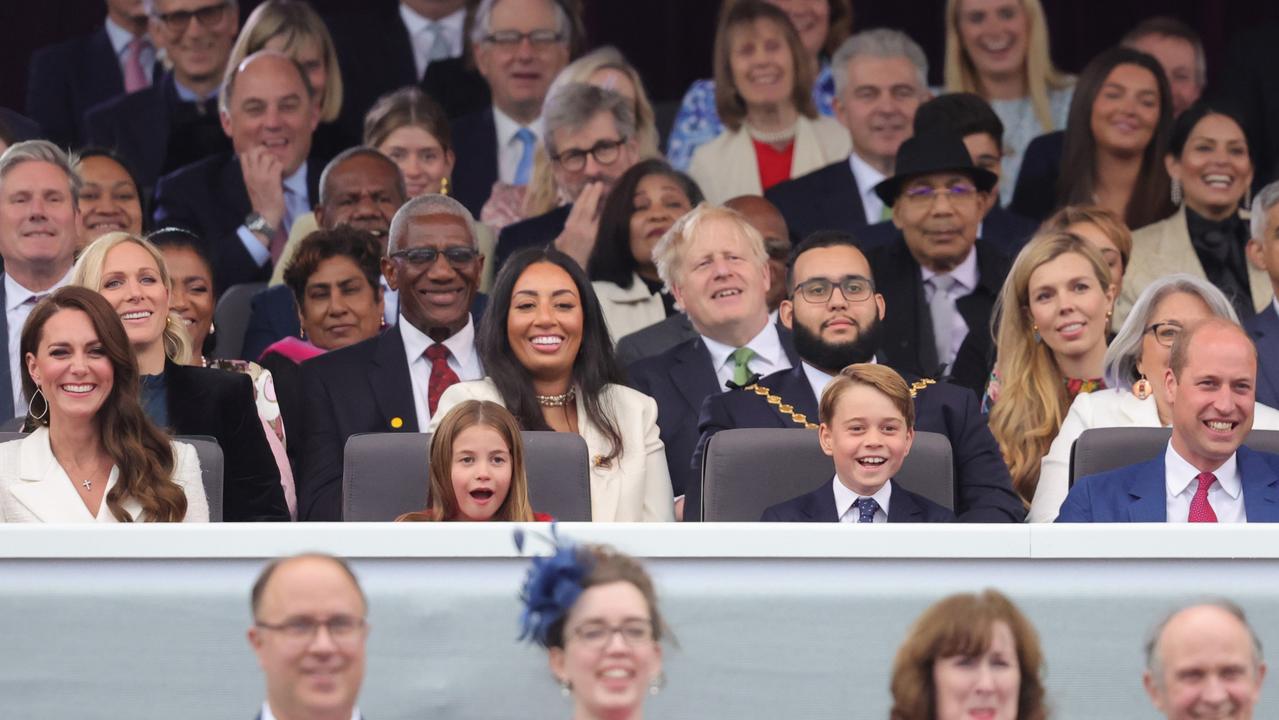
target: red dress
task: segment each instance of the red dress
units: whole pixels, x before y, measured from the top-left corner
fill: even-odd
[[[779,150],[772,145],[752,139],[756,155],[762,189],[767,190],[773,186],[789,179],[791,175],[794,147],[793,139],[784,149]]]

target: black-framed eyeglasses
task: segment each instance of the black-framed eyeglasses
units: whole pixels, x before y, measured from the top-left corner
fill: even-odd
[[[564,38],[563,34],[555,30],[540,29],[525,33],[515,30],[506,30],[489,33],[483,37],[483,41],[497,46],[504,49],[514,49],[527,39],[534,48],[543,49],[562,42]]]
[[[313,642],[320,627],[324,627],[335,644],[352,644],[357,641],[366,626],[365,618],[347,615],[337,615],[325,620],[303,617],[295,618],[276,624],[256,621],[254,626],[277,632],[284,638],[290,642],[301,644]]]
[[[845,276],[837,283],[825,278],[814,278],[797,285],[794,292],[809,303],[826,303],[832,296],[835,288],[839,289],[846,301],[851,302],[860,302],[869,299],[874,291],[873,285],[870,280],[864,277],[855,275]]]
[[[638,619],[625,622],[618,626],[611,626],[601,622],[590,622],[573,629],[572,633],[580,642],[589,647],[599,648],[608,644],[614,634],[620,634],[626,644],[632,647],[653,641],[654,635],[652,622]]]
[[[229,6],[229,2],[225,1],[192,10],[182,10],[165,13],[157,13],[152,16],[160,21],[171,34],[184,33],[193,17],[205,28],[212,28],[222,24]]]
[[[621,153],[621,148],[627,141],[627,137],[624,136],[617,140],[601,140],[586,150],[568,150],[552,157],[553,161],[559,164],[566,170],[572,172],[578,172],[585,168],[587,156],[593,156],[596,162],[606,167],[617,161]]]
[[[449,264],[456,268],[464,268],[475,262],[479,255],[477,249],[459,246],[446,248],[442,251],[431,247],[419,247],[402,250],[389,254],[392,259],[402,260],[415,267],[427,267],[434,264],[439,255],[443,255]]]
[[[1175,340],[1184,329],[1180,323],[1174,322],[1162,322],[1155,323],[1146,328],[1145,332],[1153,334],[1157,342],[1164,347],[1171,348]]]

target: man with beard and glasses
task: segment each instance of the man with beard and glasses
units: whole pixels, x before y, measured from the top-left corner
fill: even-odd
[[[791,331],[801,363],[758,380],[755,385],[768,391],[763,396],[754,389],[709,396],[702,408],[699,423],[701,435],[692,465],[697,468],[709,437],[720,430],[738,428],[805,428],[794,416],[801,413],[808,418],[818,418],[818,399],[831,379],[849,364],[878,362],[886,305],[884,297],[876,291],[870,265],[849,233],[817,232],[798,246],[793,254],[787,279],[790,296],[779,307],[780,322]],[[1012,489],[1011,479],[995,440],[980,413],[978,399],[971,390],[901,372],[914,392],[917,431],[941,433],[951,442],[954,466],[956,516],[963,522],[1022,522],[1026,509]],[[769,404],[770,394],[793,408],[793,413],[781,413],[778,404]],[[700,490],[694,484],[685,490],[690,495]]]

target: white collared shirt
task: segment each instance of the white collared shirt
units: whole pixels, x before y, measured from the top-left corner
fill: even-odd
[[[956,281],[947,291],[952,304],[959,299],[970,294],[976,289],[979,280],[975,244],[965,259],[948,274]],[[969,329],[957,307],[953,315],[954,320],[952,328],[951,347],[952,358],[956,356],[968,333]],[[933,289],[929,281],[939,274],[921,265],[921,277],[924,283],[926,301],[931,301]]]
[[[37,295],[46,295],[70,283],[74,268],[72,266],[65,275],[50,288],[40,291],[32,291],[22,286],[8,273],[4,273],[5,308],[8,333],[9,364],[11,377],[11,389],[15,416],[25,415],[28,406],[22,395],[20,365],[20,338],[23,326],[35,305],[27,304],[28,298]]]
[[[825,389],[830,382],[834,379],[833,375],[828,374],[806,362],[802,362],[801,365],[802,370],[819,404]],[[877,359],[873,357],[867,362],[870,364],[877,364]]]
[[[523,127],[527,127],[534,134],[534,151],[543,138],[543,123],[540,117],[526,126],[519,123],[494,106],[493,110],[498,143],[499,181],[510,185],[514,182],[517,170],[524,151],[523,143],[516,138],[516,133]]]
[[[104,29],[111,44],[122,72],[122,78],[127,72],[126,68],[128,51],[127,47],[137,36],[116,23],[108,16],[105,21]],[[157,56],[155,47],[149,36],[144,33],[143,37],[147,42],[140,53],[140,63],[144,74],[150,83],[154,80],[153,74]]]
[[[312,211],[307,184],[307,162],[303,161],[294,173],[283,179],[282,184],[285,190],[284,196],[286,205],[285,214],[282,220],[286,236],[291,229],[293,221],[305,214]],[[247,226],[241,225],[237,230],[237,235],[254,261],[261,267],[271,260],[270,250]]]
[[[460,8],[453,13],[438,20],[432,20],[421,15],[408,7],[407,3],[401,2],[399,6],[399,13],[408,33],[413,52],[418,81],[423,78],[429,65],[434,36],[430,30],[436,25],[440,26],[449,48],[449,57],[457,57],[462,55],[465,8]]]
[[[874,191],[876,185],[886,179],[885,175],[861,158],[855,150],[849,156],[850,167],[862,202],[868,224],[872,225],[881,222],[884,207],[884,203]]]
[[[766,322],[764,328],[754,338],[744,345],[756,353],[747,363],[750,372],[765,376],[791,367],[790,361],[783,348],[775,324]],[[733,380],[734,373],[731,355],[737,348],[717,341],[702,334],[702,339],[709,350],[718,381],[718,392],[725,391],[727,382]]]
[[[413,390],[415,409],[419,431],[424,433],[431,420],[428,400],[429,382],[431,361],[423,354],[435,341],[411,324],[401,314],[397,318],[405,350]],[[474,344],[475,331],[472,317],[468,312],[466,325],[442,343],[449,351],[448,364],[462,382],[482,379],[484,375]]]
[[[398,291],[391,289],[384,275],[379,275],[379,282],[382,289],[384,305],[383,317],[387,326],[395,324],[398,317],[398,311],[399,307],[398,298]]]
[[[1198,486],[1196,478],[1201,472],[1178,454],[1170,441],[1164,456],[1165,466],[1167,521],[1171,523],[1187,523],[1191,504]],[[1235,453],[1213,472],[1218,480],[1209,487],[1208,501],[1220,523],[1243,523],[1247,521],[1242,490],[1242,480]]]
[[[268,702],[263,702],[259,720],[277,720],[275,715],[272,712]],[[354,707],[352,713],[351,720],[361,720],[362,717],[359,711],[358,707]]]
[[[218,88],[215,88],[206,95],[201,95],[192,89],[184,85],[174,76],[174,82],[176,93],[181,101],[191,103],[201,103],[218,97]]]
[[[858,523],[861,511],[853,506],[854,502],[863,496],[857,494],[850,489],[835,475],[833,481],[833,489],[837,516],[840,523]],[[873,495],[868,496],[877,502],[879,506],[873,518],[873,523],[888,523],[888,512],[891,495],[891,482],[886,482]]]
[[[1272,301],[1272,305],[1276,313],[1279,314],[1279,296],[1276,296]]]

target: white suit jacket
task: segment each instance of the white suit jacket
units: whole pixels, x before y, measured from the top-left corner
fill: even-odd
[[[720,204],[739,195],[763,195],[757,158],[751,137],[744,127],[737,131],[725,130],[713,140],[694,151],[688,172],[698,184],[710,204]],[[827,117],[809,119],[801,115],[797,122],[790,178],[797,178],[837,161],[846,159],[852,150],[849,131],[836,121]]]
[[[1112,427],[1161,427],[1156,402],[1153,396],[1141,401],[1126,389],[1104,389],[1090,393],[1080,393],[1073,402],[1046,456],[1042,459],[1040,477],[1028,516],[1029,522],[1053,522],[1069,491],[1069,466],[1073,444],[1086,429]],[[1279,430],[1279,411],[1257,402],[1254,412],[1254,429]]]
[[[614,344],[621,338],[660,322],[666,319],[665,307],[660,295],[649,291],[648,287],[637,274],[633,274],[631,287],[627,289],[609,281],[593,281],[592,286],[600,302],[602,313]]]
[[[580,432],[586,442],[590,461],[592,522],[674,521],[673,492],[663,444],[658,433],[656,401],[646,395],[625,386],[610,384],[604,388],[602,405],[615,419],[623,441],[623,453],[604,468],[595,459],[608,453],[608,439],[589,420],[579,394],[576,402]],[[486,378],[480,381],[458,383],[444,390],[428,429],[432,434],[449,409],[467,400],[486,400],[505,405],[493,381]]]
[[[47,429],[42,426],[26,437],[0,444],[0,522],[86,523],[91,522],[116,522],[104,498],[96,517],[90,513],[69,478],[52,453]],[[209,522],[209,513],[198,459],[193,446],[172,441],[175,462],[174,479],[186,494],[188,506],[184,522]],[[123,506],[136,521],[142,515],[142,508],[136,500],[130,497],[123,500]],[[118,468],[113,466],[108,479],[108,493],[118,479]]]

